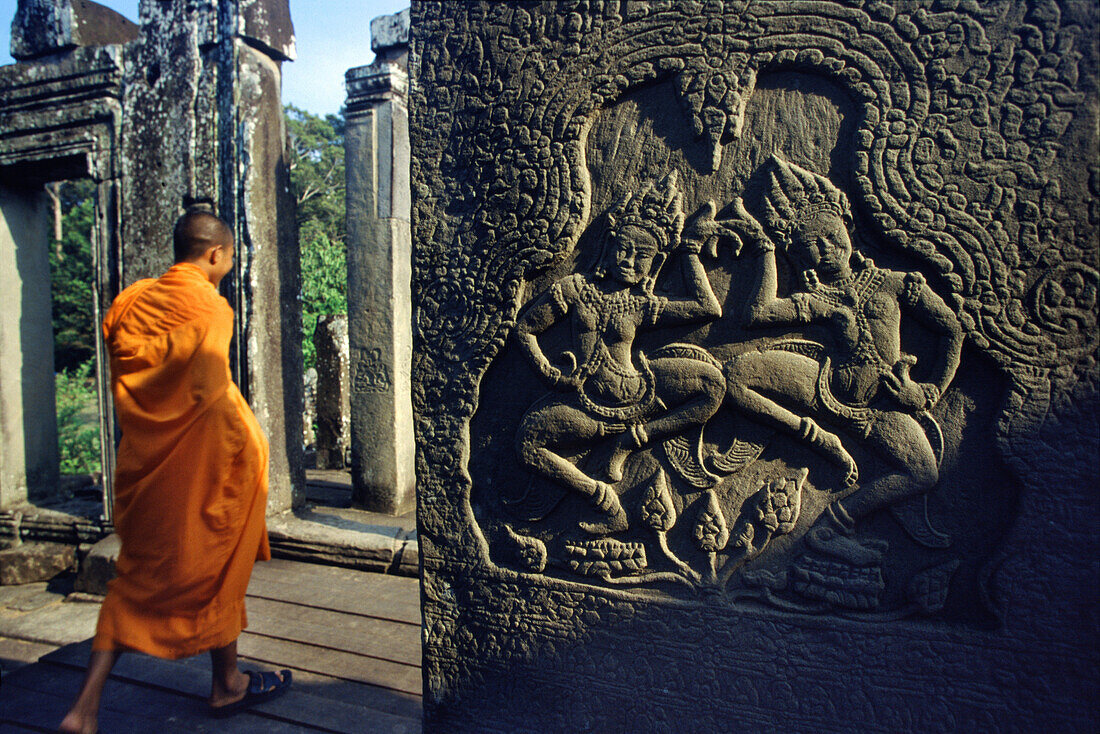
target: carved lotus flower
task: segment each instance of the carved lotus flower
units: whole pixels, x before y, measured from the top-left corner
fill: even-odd
[[[693,531],[693,536],[699,548],[707,552],[717,552],[725,548],[729,539],[729,532],[727,524],[714,492],[710,490],[707,494],[708,498],[706,506],[700,514]]]
[[[643,524],[656,532],[668,532],[675,524],[677,518],[676,513],[668,487],[667,478],[663,470],[658,470],[654,476],[642,504],[641,515]]]
[[[529,573],[540,573],[545,570],[548,558],[546,546],[539,538],[518,534],[506,525],[505,527],[510,537],[516,544],[516,556],[520,563]]]
[[[794,480],[786,479],[774,482],[769,485],[767,499],[763,504],[760,518],[764,526],[771,532],[780,534],[789,532],[797,518],[800,507],[800,489]]]

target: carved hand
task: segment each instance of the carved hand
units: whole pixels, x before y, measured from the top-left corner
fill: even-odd
[[[699,253],[704,247],[711,258],[717,257],[717,244],[720,234],[720,226],[715,220],[716,206],[713,200],[708,200],[694,216],[684,228],[681,247],[689,253]]]
[[[930,393],[926,386],[911,379],[909,372],[912,365],[916,363],[916,357],[904,356],[894,365],[892,372],[882,374],[882,383],[900,405],[907,410],[916,411],[930,408]]]
[[[726,229],[732,233],[737,239],[738,245],[735,249],[735,255],[739,254],[746,241],[752,242],[755,246],[752,250],[754,254],[769,251],[774,251],[775,246],[761,224],[745,207],[742,199],[738,197],[732,201],[733,210],[735,217],[725,220]]]
[[[567,372],[547,361],[543,369],[543,373],[547,380],[554,389],[565,391],[578,389],[581,381],[577,373],[577,361],[575,355],[570,351],[566,351],[562,355],[569,364]]]

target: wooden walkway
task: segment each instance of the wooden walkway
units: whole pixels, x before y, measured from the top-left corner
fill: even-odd
[[[138,654],[123,655],[104,693],[99,730],[106,732],[173,734],[187,732],[219,732],[279,734],[286,732],[419,732],[421,728],[420,614],[417,579],[281,560],[256,564],[247,598],[249,628],[238,641],[243,668],[263,670],[292,669],[295,685],[284,697],[229,719],[219,720],[207,716],[205,700],[210,684],[208,656],[169,662]],[[61,647],[4,676],[0,685],[0,732],[54,731],[79,687],[90,650],[90,640]],[[41,652],[43,641],[8,641]],[[83,604],[67,603],[54,606],[87,607]]]

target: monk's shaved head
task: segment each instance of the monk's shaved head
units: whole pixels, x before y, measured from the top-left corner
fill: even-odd
[[[191,261],[202,257],[212,246],[232,246],[233,238],[232,231],[226,222],[208,211],[200,209],[190,209],[178,219],[174,227],[173,236],[174,257],[176,263]]]

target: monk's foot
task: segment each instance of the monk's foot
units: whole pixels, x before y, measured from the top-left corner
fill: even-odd
[[[619,435],[614,441],[607,471],[609,479],[613,482],[619,482],[623,477],[623,471],[626,460],[632,452],[644,446],[648,441],[648,436],[643,424],[635,424],[626,432]]]
[[[237,669],[229,680],[220,680],[216,678],[212,683],[211,694],[207,702],[211,708],[217,708],[238,702],[247,694],[251,677]]]
[[[63,732],[67,734],[94,734],[98,731],[97,716],[93,714],[91,715],[74,710],[68,713],[59,726],[59,732]]]
[[[225,718],[246,710],[253,706],[268,702],[286,693],[292,685],[292,675],[290,669],[277,672],[248,672],[245,676],[247,684],[243,692],[239,694],[234,693],[235,699],[229,696],[216,703],[217,696],[211,696],[209,714],[217,718]]]
[[[605,515],[605,519],[598,522],[584,522],[578,523],[583,531],[598,535],[605,535],[626,530],[629,526],[626,514],[622,507],[618,497],[611,485],[597,481],[595,490],[592,496],[592,500],[597,510]]]

